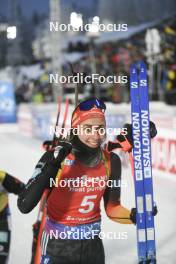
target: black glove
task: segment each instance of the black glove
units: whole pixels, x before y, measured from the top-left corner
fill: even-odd
[[[50,151],[46,152],[47,154],[47,163],[52,165],[57,166],[57,165],[60,166],[59,164],[61,164],[61,163],[70,152],[71,152],[72,148],[72,144],[69,142],[63,141],[59,141],[58,145]]]
[[[51,188],[50,183],[50,179],[56,180],[55,179],[56,177],[59,169],[61,168],[61,163],[65,158],[71,151],[72,147],[71,143],[64,141],[60,141],[58,146],[50,151],[45,152],[42,156],[38,162],[36,166],[32,177],[25,186],[23,190],[20,194],[18,200],[18,206],[19,210],[23,213],[27,213],[31,211],[37,204],[41,198],[43,193],[46,188]]]
[[[42,144],[43,149],[46,151],[50,151],[52,149],[52,145],[53,145],[51,140],[45,140]]]
[[[131,211],[130,215],[130,219],[132,222],[132,223],[136,224],[136,210],[137,212],[136,208],[132,208]]]
[[[126,138],[131,145],[132,147],[133,145],[132,129],[132,124],[128,124],[128,123],[124,125],[124,127],[127,132],[125,136],[125,137],[123,136],[125,135],[121,134],[117,136],[117,140],[120,142],[123,142],[125,139],[126,136]],[[157,135],[157,130],[155,125],[151,120],[150,123],[150,137],[153,138]]]
[[[113,149],[120,148],[124,150],[125,151],[129,151],[129,153],[132,149],[133,145],[132,128],[132,124],[127,124],[129,123],[125,124],[123,128],[124,128],[125,133],[123,132],[119,135],[116,137],[117,141],[115,142],[108,142],[107,149],[108,151],[112,151]],[[155,125],[151,120],[150,123],[150,137],[153,138],[157,135],[157,130]]]
[[[43,147],[45,151],[51,151],[54,147],[58,146],[60,141],[63,141],[62,137],[58,138],[53,139],[55,140],[45,140],[42,145],[42,147]]]
[[[150,121],[150,137],[153,138],[157,135],[157,130],[154,122]]]
[[[131,146],[133,145],[132,134],[132,124],[127,124],[129,123],[125,124],[123,127],[125,132],[125,136],[122,132],[120,135],[117,135],[117,139],[120,143],[126,141],[127,138],[127,140],[130,144]]]
[[[131,211],[130,215],[130,219],[135,225],[136,223],[136,212],[137,212],[136,208],[132,208]],[[154,205],[152,215],[155,216],[157,215],[158,211],[157,207],[158,206]]]

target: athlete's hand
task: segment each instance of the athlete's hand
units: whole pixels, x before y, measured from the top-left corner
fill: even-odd
[[[108,142],[107,150],[110,151],[117,148],[121,148],[122,150],[130,152],[132,150],[133,146],[132,128],[132,124],[127,124],[129,123],[125,124],[123,128],[123,132],[119,135],[116,137],[117,141],[115,142]],[[151,120],[150,123],[150,137],[153,138],[157,135],[157,130],[155,125]]]
[[[150,137],[153,138],[157,135],[157,129],[154,122],[150,121]]]
[[[59,169],[61,168],[61,164],[67,155],[71,152],[72,146],[69,142],[61,141],[60,141],[59,145],[51,150],[44,153],[38,162],[36,166],[33,174],[31,178],[25,186],[21,193],[19,194],[18,203],[18,207],[22,213],[27,213],[31,211],[37,204],[41,198],[41,197],[43,193],[46,188],[51,188],[50,180],[53,179],[54,181],[56,177]]]
[[[119,143],[123,142],[127,140],[130,144],[132,148],[133,147],[133,143],[132,130],[132,124],[128,124],[128,123],[124,125],[125,133],[125,134],[123,133],[117,136],[117,141],[118,139]],[[150,137],[153,138],[157,135],[157,130],[155,125],[151,120],[150,123]]]
[[[50,148],[49,150],[44,153],[36,166],[37,168],[39,167],[40,169],[42,163],[46,165],[42,165],[42,169],[47,166],[54,167],[55,169],[59,169],[61,165],[61,163],[71,151],[72,149],[72,145],[70,142],[62,140],[61,140],[57,143],[59,144],[55,147]]]
[[[132,223],[136,224],[136,215],[137,211],[136,208],[132,208],[131,211],[130,215],[130,219],[132,222]],[[152,215],[155,216],[157,215],[158,211],[157,207],[158,206],[154,205]]]
[[[66,157],[71,151],[72,149],[72,144],[70,142],[62,141],[60,140],[57,146],[51,150],[47,152],[48,157],[49,161],[50,164],[55,165],[60,164]]]
[[[45,140],[42,144],[43,149],[46,151],[50,151],[52,148],[52,144],[53,146],[52,141],[53,140]]]
[[[43,149],[46,151],[50,151],[54,148],[58,146],[60,141],[63,141],[62,137],[58,138],[53,139],[55,140],[45,140],[42,144]]]

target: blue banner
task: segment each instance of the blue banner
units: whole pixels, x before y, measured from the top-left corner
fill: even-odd
[[[0,81],[0,123],[15,123],[16,121],[16,106],[14,92],[14,87],[12,83],[10,82],[4,82]]]
[[[36,137],[41,139],[44,140],[52,139],[52,135],[50,135],[50,133],[51,117],[49,113],[38,111],[35,109],[34,108],[32,112],[33,117],[34,133],[34,134]]]

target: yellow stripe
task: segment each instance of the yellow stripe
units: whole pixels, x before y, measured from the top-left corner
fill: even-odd
[[[0,212],[2,212],[7,205],[8,203],[8,195],[4,193],[0,193]]]
[[[0,171],[0,183],[4,183],[3,182],[5,178],[6,174],[4,171]]]
[[[58,183],[59,179],[60,181],[62,171],[64,164],[64,160],[61,164],[61,167],[58,171],[56,178],[56,182]]]

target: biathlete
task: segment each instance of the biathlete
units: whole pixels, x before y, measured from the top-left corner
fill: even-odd
[[[40,200],[44,190],[49,189],[50,192],[47,201],[47,212],[46,223],[42,233],[41,242],[42,254],[40,263],[65,264],[105,264],[105,259],[104,248],[100,237],[101,227],[100,200],[104,198],[104,206],[108,217],[114,221],[124,224],[130,224],[135,223],[135,210],[129,210],[122,205],[120,199],[120,187],[115,184],[109,187],[107,183],[110,179],[113,182],[121,180],[121,162],[119,156],[114,153],[103,149],[102,144],[106,138],[106,133],[101,132],[106,130],[105,111],[106,107],[103,101],[96,98],[92,98],[80,103],[75,109],[72,115],[71,124],[72,132],[69,141],[60,141],[56,147],[49,151],[45,152],[37,164],[33,176],[29,181],[20,195],[18,201],[18,207],[22,213],[28,213],[37,205]],[[104,180],[105,184],[101,184]]]

